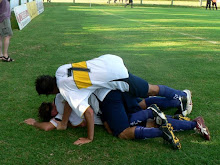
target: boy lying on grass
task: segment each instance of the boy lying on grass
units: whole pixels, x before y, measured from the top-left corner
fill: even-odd
[[[139,102],[140,107],[145,110],[140,110],[130,114],[127,114],[129,122],[130,127],[136,128],[132,134],[128,139],[142,139],[159,137],[163,137],[167,141],[173,145],[174,149],[180,149],[181,146],[178,139],[174,134],[173,131],[187,130],[191,130],[196,129],[206,140],[210,140],[210,135],[208,129],[205,125],[202,117],[198,117],[192,121],[189,121],[190,119],[179,114],[176,114],[174,117],[170,116],[165,116],[161,110],[154,104],[147,107],[146,102],[153,98],[147,98]],[[39,109],[39,116],[43,122],[38,122],[34,119],[30,118],[24,121],[26,124],[31,125],[42,130],[49,131],[57,128],[57,123],[61,121],[64,108],[66,103],[60,94],[57,94],[54,103],[42,103]],[[87,123],[86,123],[85,119],[78,117],[72,110],[69,120],[69,126],[74,127],[85,127]],[[108,132],[114,135],[115,127],[111,128],[111,122],[109,128],[109,120],[105,121],[106,116],[102,118],[104,125]],[[99,108],[99,102],[93,94],[89,99],[90,104],[93,108]],[[94,115],[94,123],[98,125],[103,125],[99,115]],[[146,122],[150,120],[154,120],[153,124],[148,122]],[[126,96],[123,97],[125,100]],[[163,108],[162,105],[159,107]],[[118,127],[120,128],[120,124]]]

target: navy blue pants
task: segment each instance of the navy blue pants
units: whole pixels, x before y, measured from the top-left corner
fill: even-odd
[[[115,90],[110,92],[109,93],[101,103],[100,101],[100,108],[102,112],[102,120],[107,122],[109,126],[112,131],[114,136],[118,136],[121,132],[130,126],[123,101],[122,94],[120,91]]]
[[[140,78],[129,73],[129,78],[117,81],[124,81],[128,83],[129,85],[129,92],[125,92],[123,93],[117,90],[109,92],[109,93],[101,103],[100,101],[100,108],[102,112],[102,119],[107,122],[109,126],[112,131],[114,136],[118,136],[121,132],[130,126],[128,118],[127,113],[133,113],[138,111],[141,110],[141,109],[138,104],[137,98],[139,97],[144,98],[148,97],[148,91],[149,87],[148,82]]]

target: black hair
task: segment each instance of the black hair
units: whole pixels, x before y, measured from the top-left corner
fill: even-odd
[[[44,122],[49,122],[52,117],[51,115],[52,107],[52,103],[48,102],[43,102],[39,108],[38,109],[38,117]]]
[[[35,83],[36,91],[37,91],[39,95],[44,94],[48,95],[52,93],[53,92],[55,87],[56,87],[56,80],[55,76],[51,77],[53,76],[45,75],[41,75],[43,76],[39,76],[36,80]]]

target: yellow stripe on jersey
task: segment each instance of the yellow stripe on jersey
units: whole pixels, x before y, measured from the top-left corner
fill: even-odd
[[[77,87],[80,89],[85,88],[92,86],[92,84],[89,76],[89,72],[87,71],[73,70],[73,78]],[[87,66],[86,61],[82,61],[84,62],[74,63],[72,63],[72,67],[79,68],[87,69]]]

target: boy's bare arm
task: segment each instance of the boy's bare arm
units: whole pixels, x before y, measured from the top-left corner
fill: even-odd
[[[48,131],[52,130],[56,128],[51,122],[38,122],[34,119],[32,118],[28,118],[30,119],[26,119],[24,122],[29,125],[31,125],[42,130],[47,131]]]

